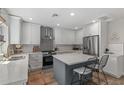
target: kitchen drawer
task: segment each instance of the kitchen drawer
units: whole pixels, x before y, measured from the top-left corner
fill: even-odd
[[[29,62],[31,63],[33,63],[36,62],[34,63],[38,62],[42,63],[43,60],[41,59],[30,59]]]
[[[42,57],[42,54],[38,53],[39,54],[30,54],[30,57],[38,57],[38,58]]]
[[[43,58],[41,53],[35,53],[37,54],[33,53],[35,54],[30,54],[29,57],[29,65],[32,67],[30,68],[31,70],[35,68],[35,69],[42,68],[42,63],[43,65],[42,61],[43,63]]]

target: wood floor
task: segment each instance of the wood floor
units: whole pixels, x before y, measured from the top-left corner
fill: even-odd
[[[37,70],[29,73],[29,77],[28,84],[31,85],[57,85],[58,84],[56,80],[54,79],[53,70],[52,69],[49,69],[45,70]],[[124,83],[124,77],[122,77],[118,79],[113,77],[109,75],[107,75],[107,78],[109,85],[123,85]],[[104,79],[102,74],[100,72],[101,83],[99,84],[98,81],[96,73],[94,73],[93,76],[93,82],[95,82],[95,83],[101,85],[105,85],[105,84],[104,80],[106,79]],[[90,83],[90,85],[94,84],[94,83]]]
[[[28,84],[31,85],[57,85],[58,84],[54,78],[53,73],[53,69],[49,69],[45,70],[39,70],[33,71],[29,73],[29,77]]]

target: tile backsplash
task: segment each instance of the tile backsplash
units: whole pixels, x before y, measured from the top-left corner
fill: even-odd
[[[81,49],[81,45],[73,45],[61,44],[57,44],[56,46],[55,44],[55,49],[56,47],[58,51],[64,51],[69,50],[73,50],[73,48],[77,48]],[[22,50],[25,54],[26,53],[33,52],[33,47],[36,46],[41,46],[39,45],[38,45],[34,44],[36,45],[32,44],[23,44],[22,47],[23,45]],[[9,46],[13,47],[14,51],[15,49],[15,45],[11,45]]]
[[[74,47],[81,49],[81,45],[72,45],[62,44],[58,44],[57,43],[56,48],[58,48],[58,51],[64,51],[69,50],[73,50]]]
[[[41,45],[36,45],[28,44],[24,44],[23,47],[23,52],[32,52],[33,50],[33,46],[39,46]]]

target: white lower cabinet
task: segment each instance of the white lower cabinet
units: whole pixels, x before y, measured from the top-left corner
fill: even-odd
[[[29,23],[27,22],[23,22],[22,27],[22,31],[21,35],[22,39],[21,44],[40,44],[40,25],[36,24]]]
[[[0,85],[5,84],[9,83],[8,82],[8,66],[6,64],[2,64],[2,62],[0,62]]]
[[[23,84],[27,82],[28,76],[28,60],[23,59],[25,60],[14,61],[8,65],[8,73],[9,79],[8,77],[9,81],[8,84],[14,84],[18,82],[22,82],[23,80]]]
[[[15,55],[18,56],[23,56],[26,58],[17,60],[6,61],[0,62],[0,85],[5,85],[3,84],[11,85],[20,84],[18,85],[26,84],[26,83],[28,79],[28,62],[29,56],[27,54],[24,54],[20,55]],[[15,56],[14,54],[13,57]]]
[[[43,58],[42,53],[31,53],[33,54],[29,54],[29,70],[33,70],[41,68],[42,69],[43,62]]]
[[[120,78],[124,73],[124,68],[123,70],[124,64],[124,57],[123,56],[119,56],[115,57],[116,56],[110,56],[107,63],[106,67],[104,69],[105,72],[117,78]]]

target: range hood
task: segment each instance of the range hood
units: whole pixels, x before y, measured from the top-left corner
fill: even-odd
[[[5,20],[1,15],[0,18],[0,25],[5,22]]]

